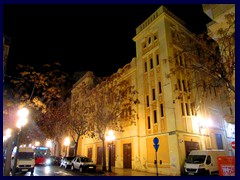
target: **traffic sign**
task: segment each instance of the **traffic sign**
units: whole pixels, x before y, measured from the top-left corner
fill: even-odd
[[[235,141],[232,141],[231,144],[232,148],[235,149]]]
[[[154,145],[155,144],[158,144],[159,142],[159,140],[156,136],[153,140]]]
[[[159,141],[159,140],[156,136],[153,140],[154,145],[153,145],[157,153],[157,151],[159,147],[159,143],[158,145]]]
[[[158,144],[156,145],[157,144],[153,145],[156,151],[158,150],[159,146]]]

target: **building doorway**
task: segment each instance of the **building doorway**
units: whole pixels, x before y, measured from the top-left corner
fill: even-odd
[[[115,146],[116,145],[112,144],[111,155],[111,166],[114,167],[115,167]]]
[[[193,150],[199,150],[200,148],[200,147],[198,142],[190,141],[185,141],[185,148],[186,152],[185,150],[186,156],[187,157],[189,153]]]
[[[97,165],[102,165],[102,161],[103,157],[102,156],[103,148],[101,147],[97,147]]]
[[[132,157],[131,148],[131,143],[127,144],[123,144],[123,168],[130,168],[131,170],[132,166],[132,159],[131,161]]]

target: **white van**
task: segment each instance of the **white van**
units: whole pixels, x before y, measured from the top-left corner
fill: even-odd
[[[34,151],[32,148],[33,147],[19,147],[18,157],[16,167],[16,172],[26,172],[30,171],[32,175],[34,171],[35,162]],[[15,146],[12,152],[11,161],[11,170],[13,170],[14,164],[16,157],[17,146],[16,148]]]
[[[184,171],[185,175],[218,175],[218,166],[217,157],[220,156],[226,156],[226,155],[225,151],[221,150],[192,150],[187,157],[185,161],[184,167]]]

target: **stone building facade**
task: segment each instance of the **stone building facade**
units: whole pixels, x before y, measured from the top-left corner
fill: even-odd
[[[197,60],[197,56],[193,57],[189,57],[187,53],[178,53],[182,51],[181,42],[194,43],[196,39],[192,33],[186,28],[184,22],[182,21],[163,6],[162,6],[140,25],[136,29],[136,35],[133,39],[136,44],[136,57],[133,58],[130,63],[125,65],[122,69],[126,69],[125,78],[130,79],[132,84],[138,92],[137,98],[141,102],[135,107],[139,118],[135,125],[126,126],[124,132],[115,132],[116,139],[113,143],[113,151],[111,152],[112,166],[119,168],[128,168],[150,172],[156,172],[156,166],[154,162],[157,156],[158,169],[158,173],[166,175],[180,175],[186,157],[189,152],[194,149],[223,149],[228,153],[229,150],[226,143],[226,132],[224,128],[224,119],[219,115],[218,110],[208,104],[207,99],[213,101],[218,97],[213,93],[204,98],[201,97],[200,89],[192,87],[190,82],[189,73],[185,68],[187,64]],[[99,166],[102,162],[101,157],[102,146],[101,142],[85,137],[79,141],[77,154],[82,154],[91,157]],[[94,78],[93,73],[89,72],[74,85],[72,92],[72,96],[75,93],[74,88],[82,82],[92,82]],[[156,136],[159,140],[159,147],[157,153],[153,146],[153,140]],[[195,73],[194,80],[198,80],[204,77],[199,73]],[[215,122],[208,127],[209,118]],[[176,66],[182,69],[173,73]],[[107,157],[109,152],[107,148]]]

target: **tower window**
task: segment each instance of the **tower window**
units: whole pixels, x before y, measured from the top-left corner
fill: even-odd
[[[153,67],[153,59],[151,57],[150,62],[150,66],[152,70]]]
[[[162,93],[161,82],[159,82],[159,94],[161,94]]]
[[[164,117],[163,104],[160,104],[160,109],[161,107],[160,111],[161,109],[161,117]]]
[[[149,96],[146,96],[147,103],[147,107],[149,107]]]
[[[148,40],[148,44],[151,44],[151,37],[149,37]]]
[[[158,111],[154,110],[154,123],[157,123],[157,112]]]
[[[147,62],[145,62],[145,72],[147,72]]]
[[[148,116],[148,129],[152,128],[151,127],[150,116]]]
[[[152,95],[154,101],[155,99],[155,89],[152,89]]]

